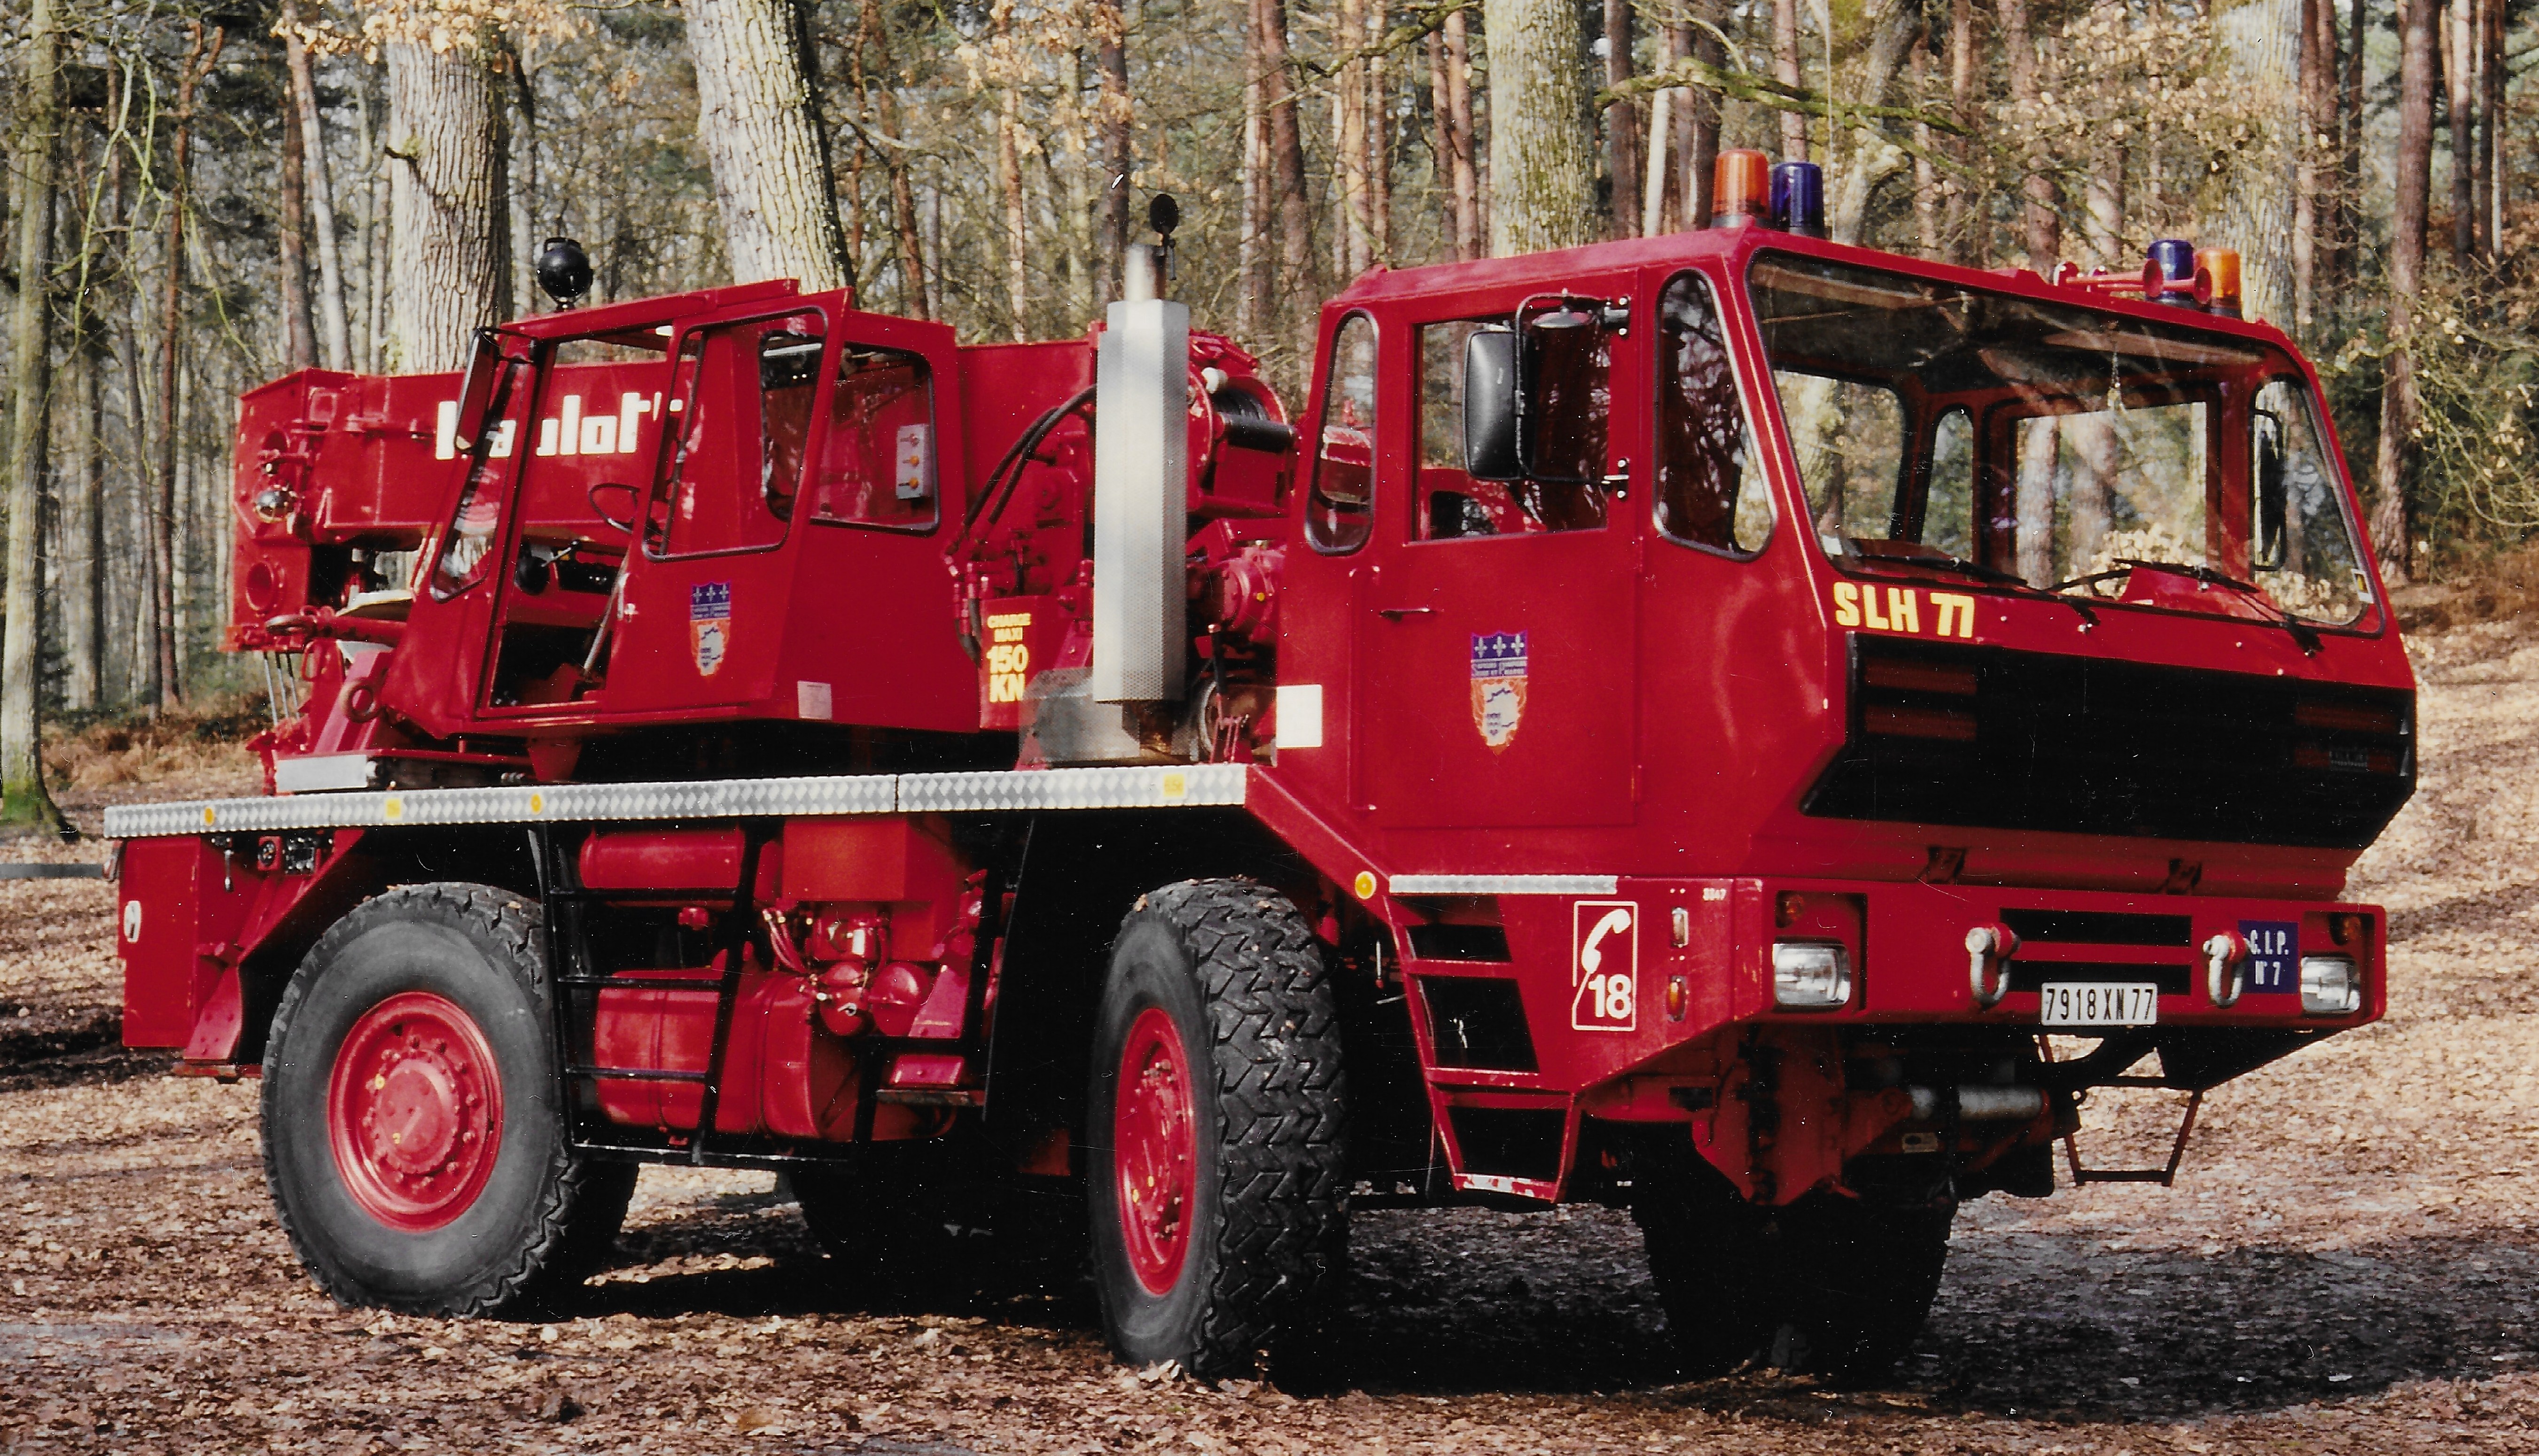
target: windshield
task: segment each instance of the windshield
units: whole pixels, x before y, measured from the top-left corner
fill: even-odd
[[[1816,532],[1824,551],[1847,564],[1960,561],[2040,589],[2191,608],[2215,598],[2171,587],[2244,584],[2279,610],[2331,626],[2355,622],[2370,599],[2337,466],[2297,366],[2267,345],[1820,260],[1764,254],[1749,275],[1755,312]]]

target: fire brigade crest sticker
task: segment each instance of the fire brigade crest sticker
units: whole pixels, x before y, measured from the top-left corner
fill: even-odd
[[[1526,632],[1472,635],[1471,642],[1472,706],[1475,723],[1485,744],[1494,752],[1505,750],[1518,729],[1526,704],[1528,669],[1528,641]]]
[[[690,628],[695,665],[701,676],[711,677],[717,674],[726,658],[729,644],[730,588],[728,583],[701,583],[690,588]]]

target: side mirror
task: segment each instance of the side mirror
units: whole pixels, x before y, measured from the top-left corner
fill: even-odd
[[[454,430],[455,444],[460,451],[472,451],[492,422],[496,392],[505,365],[499,341],[491,328],[479,328],[475,335],[474,351],[461,387]]]
[[[1513,481],[1524,477],[1517,427],[1522,411],[1518,375],[1518,335],[1510,329],[1488,328],[1474,332],[1467,340],[1463,386],[1463,432],[1466,474],[1476,480]]]
[[[2252,446],[2254,486],[2254,535],[2251,564],[2255,571],[2282,570],[2287,552],[2288,464],[2280,419],[2260,409],[2256,415]]]

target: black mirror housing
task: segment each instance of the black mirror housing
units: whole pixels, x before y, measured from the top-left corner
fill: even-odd
[[[496,388],[504,364],[499,340],[491,328],[480,328],[475,335],[474,350],[461,388],[454,428],[455,444],[462,451],[473,451],[491,423]]]
[[[2258,571],[2283,570],[2287,553],[2288,467],[2281,421],[2262,411],[2258,412],[2253,450],[2255,538],[2251,543],[2251,568]]]
[[[1467,340],[1463,386],[1463,431],[1466,474],[1476,480],[1513,481],[1524,477],[1519,438],[1519,421],[1522,409],[1518,372],[1518,336],[1512,329],[1488,328],[1474,332]]]

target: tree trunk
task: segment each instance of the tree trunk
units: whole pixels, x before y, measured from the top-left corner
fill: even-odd
[[[1636,105],[1626,98],[1604,108],[1608,165],[1611,181],[1612,237],[1634,238],[1643,232],[1640,125]],[[1632,77],[1634,36],[1632,0],[1604,0],[1605,75],[1608,88],[1617,87]]]
[[[1369,192],[1365,64],[1359,59],[1341,63],[1333,75],[1334,98],[1333,108],[1335,170],[1339,186],[1343,226],[1335,240],[1335,265],[1342,279],[1355,278],[1372,262],[1372,219]],[[1346,57],[1363,45],[1366,33],[1366,0],[1340,0],[1334,11],[1334,52]]]
[[[20,127],[11,162],[19,192],[18,288],[11,332],[13,391],[6,498],[8,514],[5,623],[0,623],[0,821],[56,830],[65,826],[43,784],[40,759],[39,687],[43,565],[41,543],[51,355],[49,277],[56,189],[55,171],[60,115],[61,18],[53,0],[33,0],[28,22]]]
[[[2435,0],[2400,0],[2401,52],[2399,108],[2387,285],[2389,352],[2385,359],[2371,529],[2375,552],[2385,578],[2402,584],[2411,578],[2412,546],[2408,486],[2416,455],[2414,436],[2421,415],[2413,379],[2410,337],[2414,327],[2413,307],[2422,287],[2427,239],[2434,109],[2436,28]]]
[[[286,58],[304,146],[310,220],[315,238],[319,267],[317,304],[318,341],[325,368],[341,371],[353,368],[344,275],[337,228],[331,171],[310,59],[295,23],[296,13],[286,10]]]
[[[2316,262],[2320,193],[2318,122],[2326,93],[2330,52],[2320,51],[2317,21],[2333,0],[2298,0],[2300,35],[2298,59],[2299,91],[2298,125],[2295,129],[2295,195],[2291,251],[2294,280],[2294,334],[2304,341],[2313,338],[2316,287]]]
[[[1458,9],[1447,16],[1442,33],[1445,46],[1448,113],[1451,120],[1451,176],[1453,225],[1458,259],[1473,260],[1485,255],[1477,176],[1476,143],[1472,104],[1470,44],[1466,12]]]
[[[174,585],[175,561],[174,507],[179,448],[178,389],[185,223],[189,200],[191,124],[197,88],[216,62],[226,38],[226,31],[216,28],[206,35],[199,22],[194,24],[188,56],[179,76],[171,151],[172,171],[162,306],[157,422],[159,430],[156,489],[153,493],[152,540],[156,675],[159,707],[174,707],[182,698]]]
[[[1374,262],[1390,266],[1393,254],[1392,214],[1392,147],[1390,75],[1386,57],[1380,54],[1367,58],[1367,162],[1371,250]],[[1385,11],[1379,0],[1373,11],[1374,25],[1371,35],[1380,38],[1385,33]]]
[[[1424,39],[1424,50],[1429,66],[1432,167],[1442,207],[1442,241],[1452,261],[1466,260],[1454,229],[1454,199],[1452,187],[1454,139],[1448,91],[1446,50],[1443,35],[1432,31]],[[1245,200],[1248,210],[1253,204],[1250,170],[1254,160],[1251,107],[1253,104],[1252,87],[1247,88],[1246,189]],[[1247,232],[1253,218],[1247,210]]]
[[[282,59],[292,75],[292,107],[300,116],[300,137],[309,189],[309,227],[317,236],[317,354],[329,369],[353,369],[353,334],[343,301],[343,244],[335,234],[335,173],[325,152],[325,115],[317,111],[317,73],[309,64],[309,48],[300,36],[300,15],[294,2],[282,9]]]
[[[1313,291],[1311,215],[1297,97],[1292,76],[1285,0],[1252,0],[1251,16],[1259,70],[1263,83],[1270,171],[1270,185],[1277,200],[1279,219],[1279,296],[1294,301]],[[1309,314],[1302,323],[1308,340],[1315,325]]]
[[[2505,170],[2506,93],[2505,0],[2480,0],[2481,31],[2479,177],[2480,227],[2484,249],[2490,260],[2502,254],[2505,221],[2507,185]]]
[[[809,292],[848,286],[844,246],[797,17],[787,0],[690,0],[686,8],[699,96],[698,135],[709,159],[734,281],[793,277]]]
[[[1869,205],[1879,186],[1907,166],[1901,150],[1888,144],[1877,130],[1867,126],[1854,128],[1855,148],[1852,162],[1841,173],[1830,232],[1834,241],[1858,244],[1862,241]],[[1921,0],[1885,0],[1872,8],[1875,26],[1856,95],[1870,105],[1884,104],[1893,81],[1922,28]]]
[[[2024,160],[2031,167],[2024,182],[2024,230],[2029,268],[2050,277],[2060,252],[2060,224],[2055,183],[2039,167],[2040,160],[2031,154]],[[1997,0],[2003,40],[2013,98],[2024,106],[2037,103],[2036,50],[2028,30],[2027,0]]]
[[[1100,241],[1106,301],[1120,296],[1132,227],[1132,189],[1128,180],[1133,165],[1132,150],[1132,111],[1125,38],[1125,19],[1120,0],[1096,0],[1094,8],[1099,75],[1099,137],[1105,177],[1100,203]]]
[[[998,86],[997,156],[998,186],[1003,213],[1003,235],[1010,337],[1017,342],[1027,338],[1028,290],[1026,209],[1019,146],[1019,93],[1010,78]],[[1013,41],[1013,0],[998,0],[991,15],[996,45],[1009,54]]]
[[[421,44],[401,41],[386,45],[389,77],[389,137],[385,152],[394,161],[392,256],[388,271],[391,314],[386,369],[400,373],[459,370],[470,357],[473,329],[493,323],[509,286],[499,108],[493,78],[480,56],[460,46],[440,54]],[[740,268],[741,249],[735,237],[734,268]],[[692,28],[703,9],[691,11]]]
[[[1262,112],[1263,87],[1259,70],[1257,41],[1252,28],[1247,27],[1247,61],[1240,173],[1241,229],[1237,242],[1236,336],[1255,337],[1265,328],[1270,289],[1264,276],[1267,212],[1266,118]],[[1433,57],[1438,39],[1433,35],[1428,38]]]
[[[103,589],[102,503],[106,476],[103,434],[103,398],[100,377],[106,360],[94,338],[75,341],[69,361],[73,377],[69,399],[69,468],[63,474],[56,552],[59,586],[64,707],[75,712],[93,709],[102,704]]]
[[[2441,60],[2446,84],[2449,128],[2452,225],[2451,252],[2455,261],[2465,262],[2476,248],[2476,209],[2474,195],[2474,67],[2471,6],[2475,0],[2448,0],[2446,28],[2447,49]]]
[[[906,314],[924,319],[932,316],[926,296],[923,241],[907,151],[895,147],[887,153],[896,250],[901,281],[899,306]],[[901,78],[889,47],[889,28],[879,20],[877,0],[861,0],[861,9],[874,17],[865,24],[871,37],[870,66],[879,75],[876,107],[880,128],[890,138],[905,139],[897,90]]]
[[[1799,0],[1773,0],[1772,41],[1775,78],[1785,86],[1798,87],[1802,82],[1798,14]],[[1808,159],[1807,117],[1795,109],[1782,107],[1778,112],[1784,161],[1803,161]]]
[[[313,367],[317,356],[310,318],[307,239],[305,149],[300,112],[295,104],[282,106],[280,169],[276,192],[278,203],[279,303],[282,315],[286,368],[296,371]]]
[[[537,220],[543,210],[539,205],[538,151],[534,81],[525,52],[509,57],[513,104],[502,108],[505,211],[508,226],[506,247],[508,263],[504,316],[525,315],[540,311],[543,294],[536,277],[535,260],[539,247]]]
[[[1914,124],[1914,139],[1919,151],[1914,160],[1915,187],[1913,202],[1919,250],[1927,258],[1938,259],[1941,255],[1940,181],[1931,159],[1935,139],[1927,123]],[[1916,43],[1909,61],[1917,105],[1926,90],[1931,59],[1927,28]]]
[[[2366,48],[2369,32],[2365,0],[2351,0],[2343,71],[2339,133],[2342,204],[2337,275],[2341,283],[2350,284],[2358,276],[2365,201],[2362,150],[2364,120]]]
[[[375,373],[385,371],[386,338],[386,274],[389,245],[390,188],[388,162],[382,151],[382,133],[376,123],[373,94],[376,71],[366,63],[356,96],[360,150],[368,179],[364,187],[364,338],[362,356],[364,370]]]
[[[1715,208],[1715,165],[1720,146],[1722,120],[1719,98],[1709,90],[1696,88],[1689,92],[1685,123],[1689,133],[1683,138],[1686,186],[1682,186],[1685,214],[1681,225],[1687,230],[1708,227]],[[1691,57],[1716,67],[1724,61],[1724,51],[1719,38],[1705,28],[1685,27]],[[1696,18],[1718,24],[1726,12],[1719,0],[1704,0],[1695,11]]]
[[[1602,236],[1594,189],[1597,161],[1592,141],[1578,9],[1564,0],[1483,0],[1484,26],[1490,48],[1489,88],[1492,255],[1505,256],[1584,244]]]
[[[1973,0],[1952,0],[1950,53],[1952,112],[1959,124],[1972,129],[1975,124],[1973,90],[1975,68],[1973,38],[1975,16]],[[1979,260],[1979,252],[1967,222],[1967,189],[1963,181],[1952,179],[1943,213],[1943,229],[1955,261],[1971,265]],[[1961,165],[1970,161],[1975,143],[1973,134],[1956,139],[1953,153]]]

